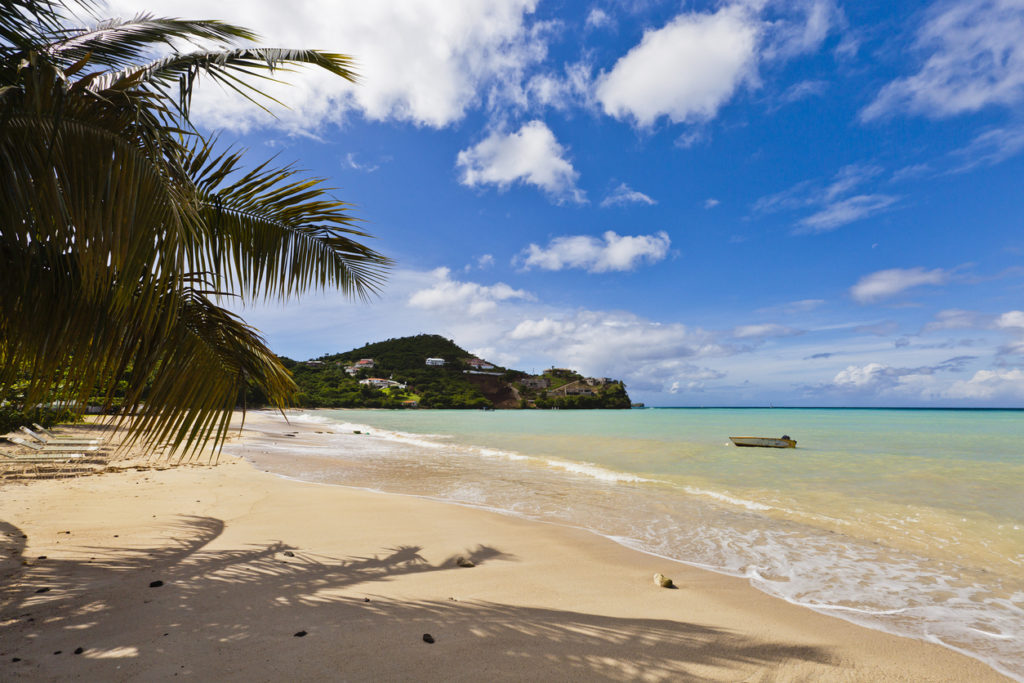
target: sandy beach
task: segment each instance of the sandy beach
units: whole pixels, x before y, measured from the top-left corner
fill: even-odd
[[[0,483],[0,673],[4,680],[148,680],[187,677],[206,680],[460,680],[985,681],[1006,679],[982,663],[937,645],[869,630],[765,595],[743,581],[633,551],[592,533],[419,498],[295,481],[264,472],[237,458],[222,456],[218,465],[131,469],[77,478]],[[300,432],[311,427],[250,416],[251,430]],[[659,588],[651,578],[658,571],[675,580],[678,590]]]

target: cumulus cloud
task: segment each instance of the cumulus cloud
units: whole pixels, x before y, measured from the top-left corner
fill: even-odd
[[[894,378],[899,376],[897,369],[878,363],[870,363],[863,366],[849,366],[836,374],[832,381],[835,386],[842,388],[861,388],[883,384],[891,384]]]
[[[491,311],[496,308],[499,302],[511,300],[534,300],[533,294],[520,289],[515,289],[503,283],[488,286],[470,282],[461,282],[451,278],[451,271],[447,268],[439,268],[432,272],[435,281],[430,287],[412,293],[407,302],[412,307],[432,310],[445,309],[462,311],[469,316],[477,316]]]
[[[1024,328],[1024,311],[1017,310],[1013,310],[1000,315],[995,322],[996,326],[1000,328]]]
[[[649,205],[653,205],[657,203],[654,199],[643,193],[633,189],[625,183],[620,183],[601,203],[601,207],[639,203]]]
[[[863,276],[849,291],[852,298],[856,301],[863,304],[871,303],[894,296],[908,289],[924,285],[940,285],[946,283],[950,277],[950,273],[944,269],[938,268],[931,270],[927,270],[921,267],[906,269],[895,268],[879,271]]]
[[[642,262],[653,263],[666,258],[670,245],[670,237],[663,231],[650,235],[621,236],[613,231],[606,231],[601,238],[584,235],[556,237],[544,248],[532,243],[515,259],[524,269],[537,268],[556,271],[568,268],[580,268],[592,273],[632,270]]]
[[[576,187],[578,173],[566,157],[567,151],[559,144],[551,130],[542,121],[534,120],[525,124],[516,132],[507,134],[499,132],[494,132],[477,144],[458,153],[456,165],[461,171],[460,182],[470,187],[493,185],[503,190],[516,183],[533,185],[558,200],[568,200],[580,203],[585,201],[585,194]]]
[[[883,87],[872,103],[861,112],[862,120],[869,121],[899,111],[939,118],[977,111],[990,105],[1016,106],[1024,99],[1024,5],[1018,0],[967,0],[960,2],[939,2],[917,34],[914,43],[915,51],[926,56],[918,73],[894,80]]]
[[[679,324],[663,324],[630,314],[599,311],[575,311],[522,320],[509,335],[514,339],[586,373],[626,378],[631,391],[667,391],[677,382],[677,390],[697,380],[704,381],[723,377],[725,373],[703,366],[699,360],[731,355],[736,350],[719,345],[713,333]]]
[[[589,29],[594,29],[613,26],[614,25],[614,21],[608,13],[599,8],[593,8],[589,13],[585,21],[585,27]]]
[[[999,370],[979,370],[968,380],[963,380],[955,382],[942,393],[948,398],[983,400],[1006,399],[1015,400],[1024,399],[1024,372],[1020,369],[1003,369]]]
[[[705,209],[711,209],[717,206],[721,203],[719,199],[713,198],[709,198],[704,201],[703,205]]]
[[[711,13],[682,13],[662,28],[645,32],[642,41],[616,62],[611,71],[598,78],[596,96],[605,113],[619,119],[632,119],[638,126],[649,127],[663,115],[675,123],[704,121],[714,117],[718,110],[742,84],[756,78],[756,50],[761,29],[759,20],[743,5],[730,5]]]
[[[833,377],[830,387],[846,392],[880,395],[897,394],[927,398],[948,394],[948,389],[964,382],[958,380],[944,390],[934,375],[941,373],[960,373],[971,362],[978,359],[974,356],[957,356],[932,365],[913,367],[896,367],[874,361],[863,365],[851,365],[840,371]]]
[[[536,105],[553,108],[562,112],[574,107],[590,107],[592,100],[592,65],[581,61],[565,65],[561,74],[548,72],[536,74],[530,78],[525,87],[526,99]]]
[[[193,111],[200,121],[214,127],[238,130],[275,125],[295,132],[315,130],[325,122],[342,120],[347,113],[356,112],[372,120],[396,120],[440,128],[462,119],[467,110],[479,104],[482,93],[502,83],[518,83],[526,69],[546,58],[546,35],[529,22],[538,0],[446,0],[377,0],[370,2],[339,0],[327,3],[304,0],[283,3],[264,0],[217,4],[216,18],[249,27],[261,35],[263,45],[321,49],[353,55],[361,81],[356,87],[318,70],[308,69],[287,76],[288,85],[263,84],[272,95],[291,108],[271,117],[233,93],[201,87]],[[110,3],[110,15],[130,16],[140,12],[179,17],[208,17],[211,4],[197,0],[116,0]]]

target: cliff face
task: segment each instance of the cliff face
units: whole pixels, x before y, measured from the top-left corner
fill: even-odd
[[[518,395],[514,388],[500,377],[483,375],[466,375],[467,380],[478,388],[484,397],[490,401],[496,409],[520,408]]]

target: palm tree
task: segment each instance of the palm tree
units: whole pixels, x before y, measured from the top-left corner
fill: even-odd
[[[341,54],[248,46],[255,36],[246,29],[214,21],[192,21],[140,15],[128,20],[106,20],[87,28],[68,28],[65,7],[49,0],[0,0],[0,395],[20,377],[26,387],[16,402],[27,407],[55,401],[79,407],[96,394],[111,400],[119,383],[125,395],[120,421],[130,415],[131,439],[168,442],[191,453],[211,441],[221,444],[241,389],[254,382],[276,406],[285,407],[296,386],[255,330],[216,303],[223,297],[288,300],[311,289],[334,288],[363,299],[377,290],[390,260],[354,239],[370,236],[356,229],[347,204],[331,197],[322,179],[304,177],[297,169],[264,163],[244,170],[241,150],[224,150],[189,122],[189,104],[196,81],[209,78],[264,106],[253,78],[271,78],[288,64],[310,64],[352,81],[351,59]]]

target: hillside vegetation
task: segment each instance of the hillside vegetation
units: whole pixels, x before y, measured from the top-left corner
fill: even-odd
[[[612,380],[589,380],[570,370],[551,370],[532,380],[546,379],[550,389],[528,387],[530,376],[523,372],[495,366],[475,358],[452,341],[437,335],[417,335],[367,344],[359,348],[306,361],[281,358],[282,364],[291,371],[300,390],[296,398],[300,407],[371,408],[630,408],[630,400],[623,384]],[[371,380],[390,380],[391,386],[377,388],[367,383]],[[258,392],[250,392],[247,398],[252,405],[261,403]],[[427,358],[443,359],[444,365],[426,365]],[[358,362],[372,359],[372,367],[367,363]]]

